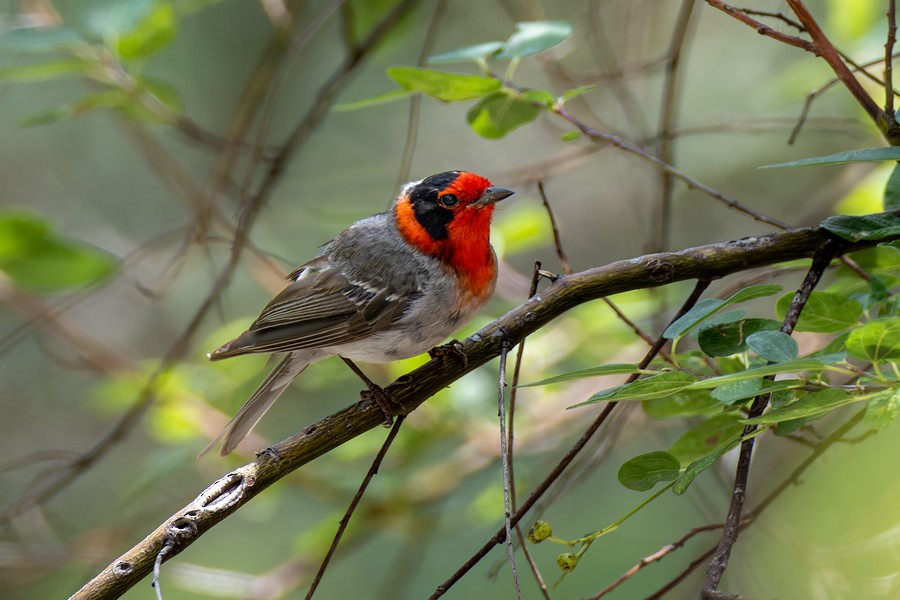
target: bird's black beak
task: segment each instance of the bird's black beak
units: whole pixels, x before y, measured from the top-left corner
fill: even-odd
[[[473,204],[480,206],[486,206],[500,201],[514,194],[514,191],[501,187],[491,186],[486,189],[482,195]]]

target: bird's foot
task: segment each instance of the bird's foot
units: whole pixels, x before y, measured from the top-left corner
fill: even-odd
[[[360,395],[362,400],[372,400],[380,409],[384,415],[385,419],[383,425],[390,428],[393,424],[395,416],[402,414],[402,405],[399,403],[383,388],[373,383],[368,383],[368,390],[362,391]]]
[[[450,355],[456,356],[458,358],[462,361],[464,367],[468,367],[468,358],[464,350],[461,341],[454,339],[446,344],[435,347],[428,351],[429,357],[433,359],[439,357]]]

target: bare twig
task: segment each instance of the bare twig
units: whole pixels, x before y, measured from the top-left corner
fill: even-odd
[[[508,341],[502,340],[500,348],[500,357],[498,381],[498,411],[501,461],[503,473],[504,510],[504,522],[507,553],[517,599],[521,600],[522,595],[515,558],[515,550],[513,541],[511,517],[512,512],[510,467],[508,459],[510,452],[507,439],[506,428],[505,389],[507,385],[506,378],[506,365],[509,346]]]
[[[563,273],[568,274],[572,273],[571,265],[564,251],[562,246],[560,234],[556,220],[545,191],[543,180],[540,176],[537,180],[537,187],[550,222],[557,255],[560,262]]]
[[[349,522],[371,481],[377,473],[388,451],[396,437],[405,418],[405,415],[398,415],[390,431],[362,481],[354,497],[351,501],[344,515],[341,519],[330,546],[324,557],[305,597],[308,600],[312,598],[322,579],[330,561],[338,547]]]
[[[731,549],[737,539],[743,505],[746,495],[751,460],[755,439],[752,435],[758,426],[750,423],[744,427],[733,489],[730,508],[726,520],[722,538],[717,549],[711,558],[703,588],[704,598],[716,591],[722,576],[727,567]],[[816,285],[836,254],[836,245],[827,241],[824,246],[818,251],[803,282],[795,294],[790,307],[784,319],[779,331],[791,335],[802,310]],[[770,394],[763,394],[755,398],[751,404],[748,416],[749,420],[760,416],[768,405]]]
[[[896,33],[897,29],[896,20],[896,0],[888,0],[888,10],[887,14],[888,30],[887,39],[885,45],[884,71],[885,75],[885,103],[884,112],[886,116],[890,121],[894,121],[895,115],[894,107],[893,76],[892,62],[893,58],[893,50],[896,39]]]

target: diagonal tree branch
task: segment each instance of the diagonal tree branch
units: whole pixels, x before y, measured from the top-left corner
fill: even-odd
[[[798,229],[621,261],[555,279],[551,286],[487,326],[462,343],[469,361],[464,365],[453,359],[437,358],[397,380],[386,389],[406,412],[413,410],[433,395],[467,373],[500,355],[502,343],[514,344],[576,306],[611,294],[694,279],[707,280],[778,262],[813,257],[829,239],[837,255],[875,245],[873,241],[849,242],[838,240],[819,227]],[[77,599],[117,597],[151,573],[155,559],[164,548],[167,559],[176,555],[252,498],[294,470],[367,431],[383,424],[383,414],[372,402],[365,401],[353,404],[314,424],[261,454],[257,460],[229,473],[214,483],[134,547],[113,562],[71,598]],[[533,503],[526,502],[517,513],[518,519]],[[878,241],[900,239],[899,235]]]

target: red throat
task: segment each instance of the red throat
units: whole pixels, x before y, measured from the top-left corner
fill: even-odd
[[[490,225],[494,208],[493,204],[482,206],[465,206],[455,212],[453,218],[447,225],[447,238],[435,239],[419,224],[409,199],[402,199],[396,203],[394,211],[397,228],[406,241],[425,254],[439,258],[446,266],[454,270],[469,293],[477,297],[483,297],[492,293],[496,272],[496,260],[490,244]],[[443,193],[455,193],[466,205],[478,199],[491,184],[488,180],[472,173],[463,172]]]

